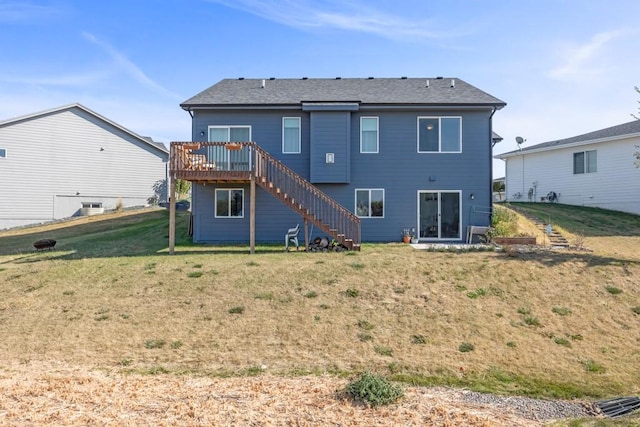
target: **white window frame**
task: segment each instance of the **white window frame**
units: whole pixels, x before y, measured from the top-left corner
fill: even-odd
[[[598,168],[597,167],[597,150],[586,150],[582,151],[574,152],[572,158],[573,164],[572,162],[573,172],[574,175],[580,175],[590,173],[596,173]],[[579,154],[583,154],[583,172],[576,172],[575,165],[575,157]],[[591,153],[595,156],[595,169],[591,170],[589,166],[589,157]]]
[[[7,150],[3,148],[0,148],[0,159],[5,158],[7,158]]]
[[[282,154],[301,154],[301,117],[282,117]],[[298,142],[297,151],[285,151],[285,120],[296,120],[298,125],[297,127],[298,131]]]
[[[462,116],[417,116],[417,153],[428,153],[432,154],[437,153],[448,153],[446,154],[455,153],[462,153],[463,147],[462,120]],[[438,119],[438,151],[420,151],[420,121],[423,119]],[[459,150],[455,151],[442,151],[442,119],[459,119]]]
[[[379,116],[360,116],[360,154],[379,154]],[[366,119],[375,119],[376,123],[376,143],[374,151],[364,151],[363,146],[363,121]]]
[[[384,188],[356,188],[354,192],[354,212],[356,216],[360,218],[383,219],[385,218],[385,213],[386,197]],[[382,204],[383,202],[382,210],[382,216],[372,216],[371,199],[371,191],[382,191]],[[367,215],[358,215],[358,191],[368,191],[368,200]]]
[[[244,218],[245,206],[245,197],[243,188],[214,188],[214,217],[217,218],[231,219]],[[217,199],[218,191],[227,191],[229,195],[229,205],[228,207],[229,215],[218,215],[217,210],[217,203],[218,205]],[[231,191],[240,191],[242,195],[242,215],[237,216],[231,215]]]
[[[250,142],[252,139],[252,129],[250,125],[208,125],[208,131],[207,138],[209,142]],[[249,136],[248,141],[230,141],[230,128],[245,128],[249,129]],[[210,141],[210,129],[227,129],[227,141]]]

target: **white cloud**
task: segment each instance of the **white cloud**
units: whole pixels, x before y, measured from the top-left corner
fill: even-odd
[[[18,1],[11,2],[4,2],[0,3],[0,22],[8,23],[31,22],[47,17],[55,15],[62,11],[59,7],[52,5],[34,4],[30,2]]]
[[[84,31],[82,34],[85,39],[106,51],[114,62],[115,66],[129,76],[141,84],[161,95],[175,99],[182,99],[180,96],[172,92],[160,85],[150,78],[134,63],[108,43],[100,40],[92,34]]]
[[[276,0],[272,1],[262,0],[207,0],[232,8],[244,11],[281,24],[302,29],[329,28],[367,33],[391,39],[442,39],[467,34],[469,31],[460,31],[448,27],[444,30],[438,30],[434,21],[416,20],[415,16],[407,17],[395,16],[370,7],[366,2],[320,1],[309,2],[308,0]]]
[[[577,46],[565,48],[561,54],[564,58],[563,62],[549,72],[549,76],[554,79],[561,80],[569,80],[578,79],[582,80],[595,78],[607,72],[606,61],[602,61],[601,56],[607,47],[611,42],[625,34],[626,30],[614,30],[616,31],[602,32],[597,34],[590,39],[587,43]]]

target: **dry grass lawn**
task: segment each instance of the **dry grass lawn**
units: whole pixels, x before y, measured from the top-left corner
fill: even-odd
[[[495,411],[464,408],[422,387],[412,387],[401,404],[385,409],[364,409],[336,399],[334,394],[356,373],[367,370],[416,385],[445,385],[512,394],[587,399],[640,394],[640,237],[597,236],[585,238],[590,251],[480,252],[419,251],[402,244],[364,245],[361,253],[283,253],[280,247],[260,247],[256,255],[248,255],[245,248],[180,245],[173,256],[146,234],[127,236],[121,227],[95,221],[85,231],[85,242],[64,224],[44,230],[29,229],[0,233],[0,425],[91,424],[212,424],[216,413],[222,425],[382,425],[401,424],[420,425],[432,418],[435,425],[534,425]],[[65,235],[55,251],[37,253],[26,249],[37,237]],[[166,212],[143,213],[162,226],[139,232],[165,235]],[[459,351],[462,343],[473,344],[473,351]],[[129,253],[115,253],[113,247],[132,248]],[[136,224],[122,213],[123,224]]]

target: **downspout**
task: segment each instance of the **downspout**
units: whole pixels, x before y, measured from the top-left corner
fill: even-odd
[[[493,145],[491,145],[491,152],[489,158],[489,162],[490,180],[491,184],[489,188],[489,201],[490,205],[489,226],[492,222],[493,210]],[[493,137],[492,123],[492,119],[494,115],[497,110],[497,107],[493,107],[492,111],[489,118],[489,140],[491,144]]]

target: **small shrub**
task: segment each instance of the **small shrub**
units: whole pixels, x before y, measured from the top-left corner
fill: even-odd
[[[635,313],[635,314],[640,315],[640,306],[637,306],[630,309]]]
[[[459,351],[464,353],[473,351],[475,348],[473,344],[466,342],[462,342],[464,343],[461,343],[458,349],[459,349]]]
[[[150,339],[152,340],[147,340],[145,343],[145,348],[150,349],[158,349],[162,348],[166,344],[165,340],[159,339]]]
[[[271,300],[275,297],[274,296],[273,292],[262,292],[256,295],[255,294],[255,299],[266,300]]]
[[[178,349],[182,347],[183,345],[184,344],[180,341],[173,341],[171,344],[171,348],[174,349]]]
[[[571,347],[570,341],[563,337],[556,337],[555,339],[554,337],[554,342],[559,345],[568,346],[566,347]]]
[[[194,263],[193,268],[202,268],[203,265],[201,264],[195,264]]]
[[[576,334],[574,335],[570,335],[570,339],[573,341],[581,341],[583,340],[583,336],[580,334]]]
[[[553,307],[552,310],[552,312],[561,316],[565,316],[570,314],[572,313],[570,309],[565,307]]]
[[[404,395],[402,388],[389,382],[383,378],[368,372],[365,372],[356,380],[349,383],[344,390],[344,394],[352,399],[362,401],[373,407],[377,406],[386,405],[394,402]]]
[[[582,362],[582,363],[585,368],[587,372],[594,373],[604,373],[606,372],[606,368],[598,363],[590,359],[588,359]]]
[[[485,296],[487,293],[486,289],[480,288],[474,291],[468,292],[467,295],[469,298],[474,299],[478,298],[480,296]]]
[[[236,306],[231,308],[227,311],[231,314],[242,314],[244,311],[244,307],[242,306]]]
[[[511,348],[515,348],[517,346],[515,342],[514,341],[510,341],[506,343],[507,346]]]
[[[75,292],[73,291],[68,290],[63,292],[63,295],[67,296],[71,296],[75,294]]]
[[[606,288],[607,292],[608,292],[613,295],[619,294],[622,293],[622,290],[616,287],[607,285]]]
[[[313,291],[308,291],[304,296],[307,298],[314,298],[318,296],[317,292]]]
[[[358,296],[359,295],[359,291],[358,290],[353,288],[350,288],[345,291],[346,296],[354,298]]]
[[[517,313],[524,315],[528,315],[531,312],[529,308],[524,307],[520,307],[517,309]]]
[[[187,276],[190,278],[198,278],[202,276],[203,274],[203,272],[201,271],[192,271],[194,272],[189,272]]]
[[[532,316],[525,316],[524,319],[524,323],[530,326],[540,326],[540,322],[539,321],[536,317]]]
[[[253,261],[250,261],[245,264],[248,266],[258,266],[259,264],[257,262]]]
[[[393,354],[393,350],[389,347],[380,345],[376,345],[375,347],[374,345],[374,351],[379,355],[391,357]]]
[[[320,308],[325,310],[329,308],[330,307],[326,304],[320,304],[319,307]]]
[[[427,339],[425,336],[421,335],[412,335],[411,339],[411,343],[414,344],[425,344],[427,343]]]
[[[371,323],[365,320],[359,320],[357,324],[358,327],[360,328],[368,331],[373,329],[374,327]]]

